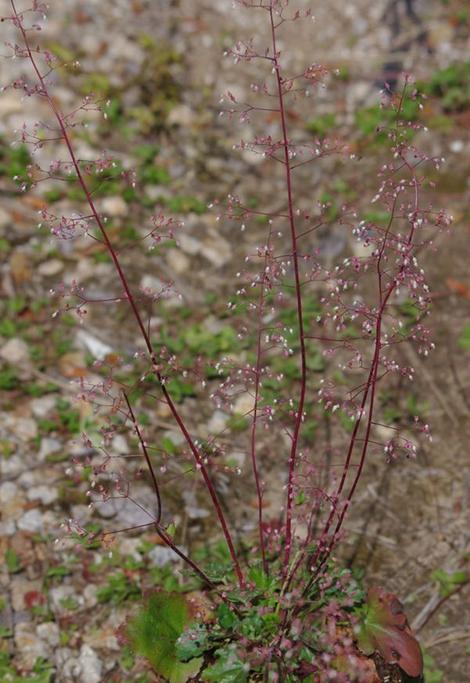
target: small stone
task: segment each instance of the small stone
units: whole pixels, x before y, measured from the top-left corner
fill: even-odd
[[[9,213],[4,209],[0,206],[0,231],[2,231],[10,225],[11,221],[11,217]],[[0,100],[2,99],[1,97]]]
[[[94,650],[87,644],[82,645],[78,659],[78,663],[81,670],[80,680],[83,683],[100,683],[102,671],[102,663]]]
[[[8,502],[12,500],[17,496],[18,492],[18,488],[15,483],[11,482],[5,482],[0,485],[0,504],[2,507]]]
[[[217,409],[213,414],[208,423],[207,426],[208,431],[213,434],[219,433],[225,429],[227,421],[229,417],[227,414]]]
[[[73,651],[69,648],[57,648],[55,651],[55,663],[60,670],[67,662],[72,660]],[[74,660],[75,663],[78,660]],[[72,680],[74,679],[69,679]]]
[[[56,489],[46,485],[41,485],[29,488],[26,494],[29,501],[39,500],[43,505],[48,505],[56,501],[58,497],[58,493]]]
[[[108,355],[112,353],[113,349],[99,339],[82,329],[77,332],[77,341],[96,358],[100,360],[104,359]]]
[[[172,192],[167,187],[160,185],[146,185],[144,189],[145,194],[150,200],[154,201],[158,201],[172,198]]]
[[[207,509],[199,507],[197,503],[196,497],[194,491],[185,491],[182,493],[182,497],[185,503],[184,507],[185,511],[190,519],[202,519],[208,517],[210,513]]]
[[[185,437],[181,431],[166,430],[163,435],[163,439],[168,439],[176,446],[183,445],[186,441]]]
[[[23,103],[19,92],[11,90],[4,93],[2,93],[2,97],[0,99],[0,118],[4,121],[6,117],[10,116],[12,114],[18,113],[24,111],[24,103]]]
[[[64,267],[64,263],[58,259],[51,259],[40,264],[37,269],[40,275],[46,277],[52,277],[58,275],[62,271]]]
[[[186,272],[190,266],[190,262],[186,255],[181,251],[177,249],[170,249],[167,254],[167,260],[168,264],[172,270],[179,274]]]
[[[30,258],[25,252],[16,250],[12,254],[9,261],[11,274],[15,284],[20,285],[30,281],[32,277],[32,266]]]
[[[147,553],[148,557],[152,566],[159,567],[163,567],[167,565],[172,562],[180,560],[178,556],[170,547],[157,545],[152,550]]]
[[[170,408],[166,402],[159,402],[156,407],[156,415],[161,418],[165,419],[171,417],[172,413]]]
[[[10,520],[15,521],[23,514],[25,505],[25,499],[23,493],[18,488],[16,484],[12,482],[5,482],[0,485],[0,502],[2,517],[6,520]]]
[[[431,48],[444,54],[448,51],[454,40],[454,28],[450,22],[439,20],[435,20],[426,25],[426,33],[427,41]]]
[[[14,455],[7,458],[0,458],[0,471],[3,476],[18,476],[24,470],[25,464],[24,459],[18,455]]]
[[[125,454],[129,452],[129,447],[128,443],[126,439],[123,435],[117,434],[119,435],[114,436],[111,443],[111,447],[112,451],[118,454]]]
[[[37,509],[31,509],[26,512],[17,522],[18,528],[24,531],[28,531],[33,533],[42,532],[44,531],[44,518],[42,513]]]
[[[464,148],[464,146],[465,146],[463,141],[459,139],[451,141],[451,142],[449,146],[452,152],[456,153],[460,153]]]
[[[366,102],[371,91],[370,80],[358,80],[358,81],[351,83],[346,92],[346,98],[347,102],[346,104],[348,111],[353,111],[357,110],[358,104]]]
[[[254,406],[254,397],[247,392],[238,396],[234,403],[233,407],[233,411],[238,414],[245,415],[249,413],[253,410]]]
[[[350,242],[350,246],[353,252],[353,254],[359,258],[367,258],[371,256],[376,246],[372,243],[368,245],[355,239]]]
[[[193,110],[187,105],[182,104],[176,106],[172,108],[167,118],[167,124],[170,126],[178,126],[188,128],[195,124],[194,123],[195,118]]]
[[[111,196],[103,199],[101,203],[101,209],[104,213],[109,215],[113,217],[118,217],[127,215],[128,211],[128,206],[124,199],[120,196]]]
[[[95,504],[95,512],[105,519],[114,519],[116,524],[128,527],[137,526],[151,522],[152,518],[142,509],[132,501],[126,498],[121,498],[117,499],[111,499],[107,501],[97,501]],[[150,510],[155,510],[155,495],[149,487],[144,494],[142,491],[142,498],[138,498],[136,494],[136,498],[143,506]]]
[[[245,147],[241,152],[241,156],[244,161],[251,166],[259,165],[265,161],[265,157],[261,154],[252,149]]]
[[[60,680],[65,681],[77,681],[81,672],[81,668],[78,660],[79,659],[73,656],[73,651],[69,648],[60,648],[56,653],[56,662],[61,674]]]
[[[203,256],[209,260],[216,268],[219,268],[226,264],[232,257],[232,247],[229,242],[216,233],[216,231],[211,230],[207,239],[201,252]]]
[[[104,519],[111,519],[115,518],[118,512],[118,506],[114,498],[109,500],[103,501],[99,500],[94,503],[94,507],[95,513]]]
[[[41,461],[45,461],[48,456],[59,452],[62,448],[61,442],[56,439],[48,437],[44,437],[41,441],[40,448],[38,454],[38,459]]]
[[[142,555],[137,548],[141,545],[140,539],[136,538],[126,538],[121,541],[119,548],[120,554],[124,556],[130,556],[139,562],[142,558]]]
[[[18,439],[22,441],[28,441],[36,438],[38,429],[35,419],[29,418],[17,417],[13,415],[7,415],[4,420],[4,424],[5,428]]]
[[[47,475],[45,476],[43,471],[38,468],[28,468],[21,474],[17,481],[18,485],[24,490],[26,490],[34,486],[42,484],[46,480],[47,482]]]
[[[0,350],[0,357],[5,361],[13,365],[20,366],[21,364],[29,362],[29,350],[27,345],[21,338],[12,338],[5,344],[4,344]]]
[[[392,439],[396,434],[396,429],[397,428],[381,424],[376,424],[374,427],[374,431],[380,440],[385,443]]]
[[[145,274],[142,278],[140,283],[140,287],[145,290],[146,289],[151,290],[153,294],[157,295],[164,290],[166,286],[164,282],[158,278],[154,276],[149,274]]]
[[[81,257],[78,262],[76,268],[75,272],[71,275],[71,280],[75,279],[82,282],[92,277],[96,274],[96,264],[91,258]]]
[[[47,395],[32,400],[30,404],[31,410],[34,417],[43,419],[47,417],[56,407],[57,398],[52,395]]]
[[[81,607],[84,603],[83,595],[77,594],[73,586],[67,584],[65,585],[58,586],[49,590],[49,597],[52,608],[56,613],[61,614],[67,613],[66,609],[63,605],[63,601],[68,598],[73,598]]]
[[[87,584],[83,591],[83,596],[86,608],[90,608],[96,606],[98,602],[97,595],[97,586],[94,584]]]
[[[178,242],[182,250],[186,253],[191,255],[195,255],[199,253],[204,249],[202,243],[195,238],[183,233],[178,236]]]
[[[38,625],[36,629],[36,633],[38,637],[52,647],[57,647],[60,641],[59,634],[59,629],[58,625],[54,622],[46,622]]]
[[[8,520],[4,522],[0,522],[0,537],[9,537],[13,536],[16,532],[16,526],[14,521],[12,520]]]
[[[92,633],[88,633],[83,636],[83,643],[91,645],[97,650],[103,650],[119,651],[121,648],[116,635],[116,631],[117,625],[112,626],[103,624],[101,628]]]
[[[25,595],[29,593],[40,593],[42,585],[40,580],[28,580],[20,576],[13,576],[11,579],[10,586],[12,607],[15,612],[19,612],[25,609]]]
[[[34,626],[29,622],[19,624],[15,627],[14,636],[15,643],[21,664],[27,670],[31,670],[38,658],[42,657],[47,658],[49,651],[46,645],[34,632]]]

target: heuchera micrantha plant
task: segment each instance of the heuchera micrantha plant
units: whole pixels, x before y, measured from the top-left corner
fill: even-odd
[[[47,144],[60,145],[65,155],[43,168],[33,160],[21,190],[41,187],[42,181],[74,182],[81,188],[86,208],[67,215],[41,209],[41,221],[58,240],[90,240],[106,250],[115,272],[114,296],[94,297],[78,282],[60,285],[54,293],[66,302],[61,307],[86,321],[92,306],[125,308],[141,341],[134,354],[134,375],[119,372],[131,358],[113,353],[96,363],[94,379],[80,378],[80,399],[93,402],[105,420],[99,443],[84,433],[85,456],[74,463],[91,467],[90,502],[125,499],[141,509],[148,522],[128,529],[149,528],[178,555],[196,580],[199,592],[153,593],[127,628],[128,637],[163,679],[215,681],[379,681],[371,652],[416,678],[422,674],[421,652],[396,597],[377,588],[370,591],[367,600],[350,573],[336,565],[333,556],[368,459],[378,455],[385,464],[403,456],[416,457],[415,439],[382,422],[377,389],[398,375],[411,382],[414,369],[400,365],[395,349],[409,340],[426,356],[433,346],[424,322],[431,298],[418,256],[451,221],[447,215],[422,201],[425,167],[443,162],[421,152],[413,143],[419,123],[420,98],[408,76],[398,94],[386,88],[383,94],[383,159],[378,172],[378,188],[370,203],[380,205],[382,220],[362,220],[357,210],[346,203],[333,213],[328,201],[312,203],[308,169],[333,155],[357,163],[349,145],[336,138],[308,136],[291,125],[294,108],[307,96],[310,103],[331,74],[317,63],[294,71],[283,32],[295,31],[298,21],[311,19],[311,10],[294,10],[288,0],[238,0],[235,5],[264,19],[266,31],[255,39],[239,41],[225,56],[244,63],[254,78],[248,99],[225,92],[221,117],[236,118],[260,131],[238,147],[273,163],[273,197],[262,197],[256,207],[235,193],[215,203],[220,225],[257,230],[258,244],[247,254],[237,292],[228,305],[239,324],[238,344],[251,352],[228,355],[211,364],[203,357],[180,362],[171,339],[162,340],[149,329],[148,311],[167,297],[173,285],[163,281],[159,291],[133,284],[130,250],[109,227],[95,197],[98,186],[111,175],[134,189],[136,177],[104,151],[96,160],[80,159],[75,142],[83,124],[100,131],[97,117],[107,109],[88,95],[74,110],[62,111],[49,85],[60,61],[35,41],[45,7],[40,1],[24,12],[11,0],[11,20],[20,38],[10,45],[14,58],[27,60],[30,70],[8,85],[48,105],[51,117],[19,132],[21,141],[31,146],[34,160]],[[256,536],[235,537],[237,473],[225,463],[223,448],[215,437],[203,442],[195,436],[199,415],[187,415],[174,395],[174,380],[194,377],[203,390],[207,383],[216,404],[230,408],[242,397],[256,502]],[[206,564],[184,548],[164,496],[169,486],[182,492],[189,480],[202,483],[199,497],[211,505],[225,544],[218,563]],[[145,398],[165,407],[184,441],[177,454],[158,441],[152,446],[137,409]],[[155,498],[154,511],[134,497],[136,471],[112,451],[111,441],[118,431],[132,433]],[[181,226],[175,219],[158,213],[147,230],[136,226],[140,238],[156,250],[167,240],[176,239]],[[345,234],[355,249],[336,263],[322,252],[321,235],[334,229]],[[307,428],[314,412],[321,411],[335,440],[334,449],[315,439]],[[274,470],[281,485],[279,510],[265,512],[270,493],[267,474]],[[81,520],[68,520],[68,529],[77,540],[91,537]],[[430,438],[429,427],[416,419],[416,432]],[[411,122],[404,118],[405,107],[414,114]],[[101,538],[121,531],[100,532]]]

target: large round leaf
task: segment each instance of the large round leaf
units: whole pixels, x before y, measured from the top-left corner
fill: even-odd
[[[191,610],[184,596],[180,594],[171,594],[161,592],[151,595],[146,604],[128,625],[128,634],[135,651],[149,661],[156,673],[163,677],[171,683],[184,683],[198,672],[203,660],[199,658],[186,663],[181,662],[177,655],[176,642],[192,620]]]
[[[410,628],[401,604],[395,595],[387,592],[380,588],[371,588],[368,592],[366,607],[358,639],[359,646],[366,654],[370,654],[376,650],[380,653],[387,663],[396,663],[408,675],[414,677],[422,676],[423,670],[423,659],[420,647]]]

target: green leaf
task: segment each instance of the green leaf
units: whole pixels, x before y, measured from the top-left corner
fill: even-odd
[[[216,611],[219,623],[222,629],[227,630],[233,628],[238,621],[237,617],[234,613],[225,603],[222,603],[218,606]]]
[[[463,329],[459,337],[458,341],[459,347],[465,350],[470,350],[470,324],[467,324]]]
[[[261,567],[253,567],[249,569],[248,575],[249,579],[254,583],[257,588],[263,591],[267,590],[269,587],[271,582],[270,582],[269,578]]]
[[[128,632],[132,645],[137,653],[143,656],[150,662],[156,673],[167,679],[171,683],[184,683],[198,672],[202,663],[202,659],[195,659],[188,663],[183,663],[178,659],[177,641],[193,619],[186,599],[181,594],[171,594],[160,592],[152,595],[145,606],[130,623]]]
[[[334,113],[327,113],[314,118],[309,120],[306,125],[306,129],[310,132],[315,135],[324,136],[331,130],[336,126],[336,119]]]
[[[204,680],[209,682],[224,683],[246,683],[248,677],[249,665],[241,660],[238,656],[234,645],[216,651],[217,660],[215,664],[207,668],[204,672]]]
[[[187,397],[193,397],[196,395],[194,387],[189,383],[181,381],[179,378],[172,378],[167,384],[167,389],[172,398],[175,402],[180,403]]]
[[[8,571],[11,575],[18,572],[21,571],[21,563],[19,557],[12,549],[8,548],[5,553],[5,559]]]
[[[54,670],[50,662],[43,657],[39,657],[36,661],[33,667],[33,672],[39,675],[27,680],[31,683],[49,683],[52,678]]]
[[[16,388],[19,384],[19,379],[14,369],[9,367],[8,367],[0,371],[0,390],[8,391]]]
[[[465,583],[470,579],[465,571],[457,571],[453,573],[449,573],[442,569],[438,569],[431,573],[431,578],[439,584],[439,592],[442,597],[448,597],[457,587],[457,586]]]
[[[48,569],[46,573],[46,578],[52,578],[57,577],[62,578],[71,574],[72,570],[64,566],[59,565],[57,566],[53,566]]]
[[[424,674],[426,683],[441,683],[443,680],[444,672],[439,669],[435,668],[435,663],[432,657],[428,653],[424,653]]]
[[[139,586],[135,582],[130,580],[123,572],[118,572],[108,577],[108,583],[97,590],[97,597],[98,601],[103,603],[107,602],[111,602],[111,604],[118,605],[128,600],[135,600],[139,599],[141,594]]]
[[[205,626],[201,624],[197,624],[197,625],[183,632],[176,642],[176,653],[180,661],[187,662],[201,656],[206,651],[210,649],[211,645],[208,637],[208,633]]]
[[[247,429],[250,425],[250,421],[248,417],[242,414],[238,413],[234,413],[227,421],[227,425],[231,431],[236,432],[241,432]]]

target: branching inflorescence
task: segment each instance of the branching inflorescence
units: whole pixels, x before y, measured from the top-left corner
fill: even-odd
[[[238,365],[228,357],[215,365],[210,387],[216,403],[232,405],[238,394],[250,396],[248,445],[256,494],[259,555],[251,553],[249,565],[278,580],[283,612],[281,635],[272,635],[268,657],[279,658],[282,640],[297,627],[295,619],[305,606],[299,601],[322,583],[369,457],[381,454],[385,462],[416,455],[416,439],[381,420],[377,388],[397,376],[412,382],[414,369],[401,365],[398,346],[411,340],[424,356],[433,348],[425,322],[431,297],[418,258],[425,247],[432,245],[436,232],[449,227],[451,219],[422,200],[426,165],[439,166],[443,160],[428,157],[413,146],[413,135],[422,124],[404,120],[403,107],[410,100],[419,107],[420,96],[407,76],[399,96],[385,90],[382,105],[389,113],[382,131],[387,136],[387,159],[378,171],[379,186],[370,203],[380,205],[384,221],[361,220],[357,210],[345,204],[333,218],[326,202],[311,203],[315,188],[305,187],[305,170],[331,156],[355,158],[348,145],[337,139],[311,139],[290,127],[289,112],[306,95],[310,96],[331,76],[325,67],[312,63],[298,73],[288,73],[279,44],[284,28],[311,16],[309,11],[292,11],[287,0],[237,0],[244,9],[264,14],[268,47],[257,48],[255,40],[240,41],[225,55],[237,62],[260,64],[267,71],[265,80],[251,84],[251,101],[245,102],[229,91],[223,97],[223,117],[237,118],[242,124],[260,115],[262,124],[269,117],[269,128],[238,146],[277,165],[284,194],[265,199],[268,208],[250,207],[241,197],[231,194],[217,218],[239,224],[243,232],[249,222],[267,226],[261,244],[246,259],[237,294],[228,308],[245,311],[240,335],[252,345],[252,355]],[[61,112],[48,82],[58,65],[55,57],[35,45],[34,35],[40,26],[27,24],[29,12],[19,11],[11,0],[11,19],[20,34],[21,44],[11,46],[15,57],[28,60],[33,78],[17,78],[10,86],[48,104],[52,120],[21,131],[21,140],[37,151],[47,144],[61,142],[68,156],[44,169],[32,163],[24,190],[47,179],[79,183],[88,210],[63,217],[43,208],[41,218],[56,238],[67,240],[85,236],[105,247],[115,270],[117,295],[111,298],[90,297],[79,283],[57,288],[56,294],[67,299],[66,310],[74,310],[83,320],[90,305],[112,302],[129,308],[144,348],[134,354],[140,376],[134,385],[120,381],[109,357],[97,365],[108,373],[102,383],[88,386],[82,379],[81,395],[107,406],[129,426],[138,444],[157,501],[154,514],[138,503],[161,539],[213,590],[218,582],[181,549],[167,529],[164,492],[168,458],[163,450],[150,446],[136,414],[137,390],[153,380],[157,402],[163,401],[181,433],[194,470],[200,476],[224,536],[239,588],[247,588],[247,568],[232,535],[226,512],[214,479],[218,467],[208,447],[195,439],[169,388],[170,379],[183,371],[170,347],[155,344],[146,321],[148,305],[159,301],[172,290],[172,283],[163,283],[160,291],[137,290],[131,285],[120,248],[116,246],[93,194],[97,182],[104,182],[117,163],[105,152],[95,161],[77,157],[74,138],[79,126],[78,115],[100,112],[100,105],[88,97],[70,113]],[[114,490],[110,491],[105,429],[100,465],[93,464],[92,496],[133,498],[121,472],[114,480]],[[273,460],[284,477],[282,509],[267,521],[265,517],[266,467]],[[344,232],[352,253],[334,264],[323,255],[317,236],[334,225]],[[175,220],[157,213],[151,229],[142,232],[142,239],[156,245],[177,235],[180,227]],[[319,407],[336,436],[334,449],[316,445],[306,427]],[[428,425],[416,421],[416,431],[430,438]],[[285,360],[290,362],[292,381],[285,387]],[[43,4],[34,2],[33,15],[44,12]],[[391,436],[385,439],[376,434],[378,426]],[[122,174],[132,186],[133,174],[123,170]],[[86,533],[79,524],[70,523],[71,528]],[[107,483],[100,483],[100,475],[108,475]]]

